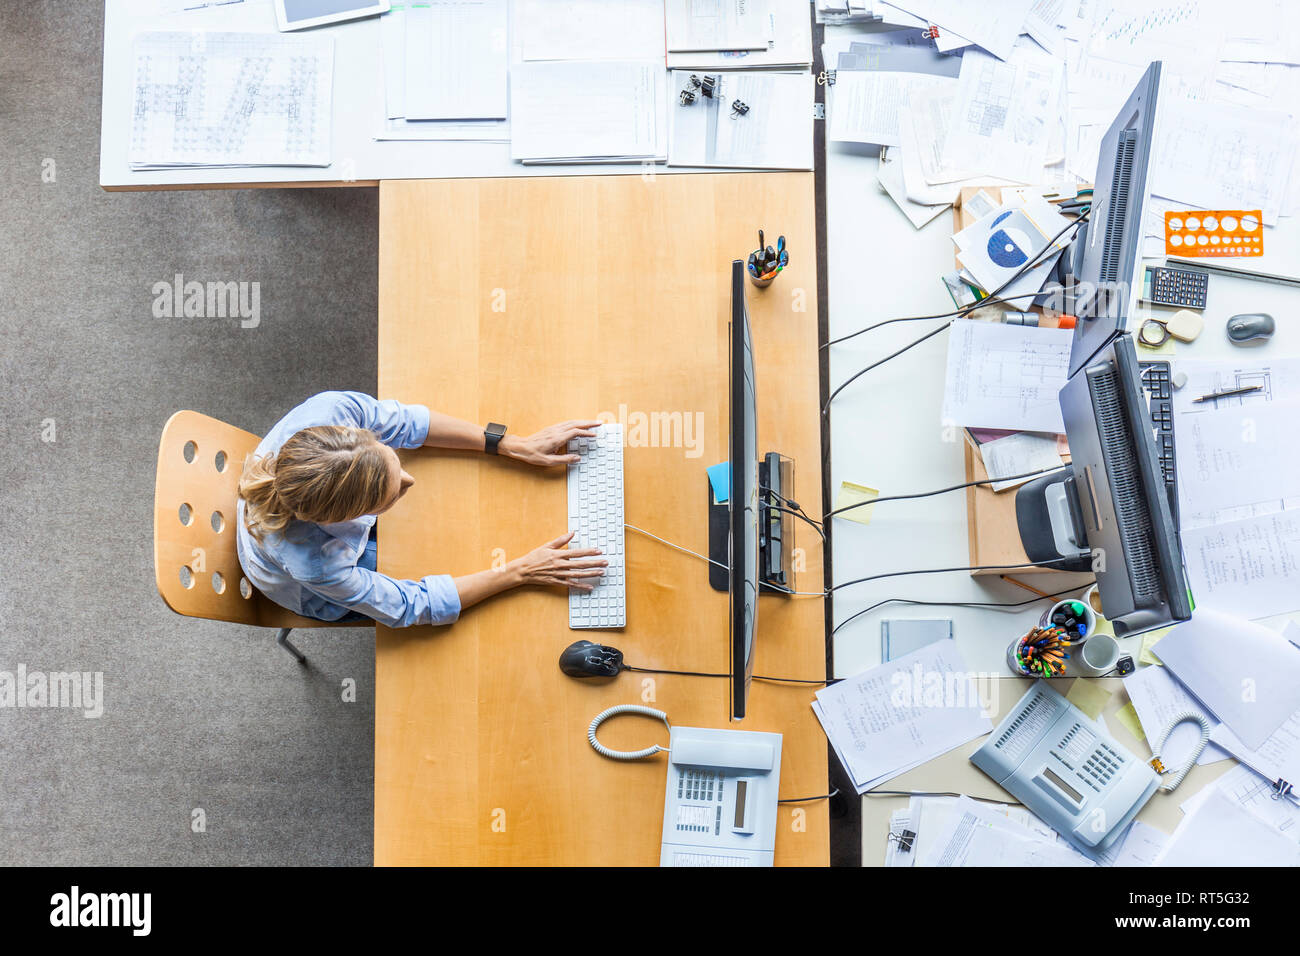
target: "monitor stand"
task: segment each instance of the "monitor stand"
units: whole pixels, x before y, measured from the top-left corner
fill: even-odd
[[[788,593],[792,590],[793,574],[792,566],[793,518],[784,508],[783,499],[793,498],[794,478],[794,461],[775,452],[768,452],[759,464],[759,504],[761,511],[759,526],[759,567],[760,591],[764,593]],[[711,483],[706,480],[706,491],[709,510],[709,556],[712,562],[709,566],[709,583],[714,590],[725,592],[729,589],[730,508],[728,502],[718,503],[714,501]]]
[[[1066,571],[1089,571],[1092,565],[1083,518],[1079,506],[1074,475],[1056,473],[1042,476],[1017,488],[1015,500],[1017,524],[1022,545],[1030,563],[1062,559],[1051,568]]]

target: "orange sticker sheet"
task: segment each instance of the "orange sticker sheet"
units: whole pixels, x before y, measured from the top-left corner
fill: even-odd
[[[1165,254],[1187,258],[1208,257],[1257,257],[1263,255],[1264,247],[1262,220],[1262,210],[1189,210],[1185,211],[1166,211],[1165,216]]]

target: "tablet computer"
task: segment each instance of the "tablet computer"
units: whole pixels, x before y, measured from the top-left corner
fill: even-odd
[[[274,0],[275,13],[280,30],[287,32],[385,13],[390,9],[389,0]]]

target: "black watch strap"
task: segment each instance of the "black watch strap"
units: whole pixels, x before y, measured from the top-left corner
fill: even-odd
[[[496,423],[489,423],[485,429],[485,453],[494,455],[498,454],[499,445],[507,430],[507,426]]]

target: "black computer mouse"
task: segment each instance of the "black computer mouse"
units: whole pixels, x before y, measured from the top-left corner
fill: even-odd
[[[571,677],[584,679],[616,677],[624,667],[622,652],[615,647],[597,644],[586,640],[579,640],[567,647],[560,656],[559,665],[563,673]]]
[[[1275,331],[1275,322],[1271,315],[1263,313],[1236,314],[1228,320],[1226,327],[1227,336],[1234,343],[1238,344],[1254,340],[1271,338]]]

